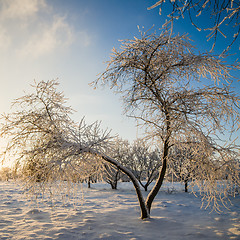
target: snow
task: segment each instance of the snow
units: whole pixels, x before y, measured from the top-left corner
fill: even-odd
[[[135,193],[131,183],[119,183],[119,190],[111,190],[108,184],[102,183],[92,184],[92,189],[87,189],[85,185],[79,185],[79,189],[75,198],[70,198],[69,201],[55,201],[54,207],[49,200],[45,198],[37,204],[24,195],[20,185],[15,182],[9,182],[0,182],[0,239],[14,239],[18,240],[23,239],[31,240],[36,239],[56,239],[60,240],[71,239],[83,239],[90,240],[94,239],[117,240],[151,240],[161,239],[168,240],[187,240],[202,239],[207,240],[220,239],[240,239],[240,197],[238,196],[232,200],[233,205],[220,214],[215,212],[210,213],[209,209],[201,209],[201,199],[196,197],[192,194],[183,192],[184,185],[178,184],[166,183],[154,202],[150,220],[140,220],[140,213]],[[81,189],[83,189],[83,195]]]

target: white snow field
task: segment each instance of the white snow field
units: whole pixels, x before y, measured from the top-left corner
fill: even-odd
[[[227,210],[220,214],[215,212],[210,213],[210,210],[201,209],[201,199],[196,197],[192,194],[182,192],[184,187],[180,184],[165,184],[156,198],[152,210],[151,219],[144,221],[140,219],[140,213],[135,193],[131,183],[119,183],[119,190],[111,190],[109,185],[102,183],[92,184],[92,189],[88,189],[83,184],[84,196],[84,200],[81,191],[82,185],[79,186],[79,194],[78,201],[69,200],[68,202],[56,201],[53,208],[48,198],[44,199],[38,204],[32,202],[22,194],[21,186],[14,182],[0,182],[0,239],[32,240],[35,239],[47,240],[54,239],[62,240],[81,239],[90,240],[95,239],[118,240],[189,240],[202,239],[207,240],[220,239],[240,239],[240,197],[232,199],[233,205]],[[177,191],[171,191],[174,187]]]

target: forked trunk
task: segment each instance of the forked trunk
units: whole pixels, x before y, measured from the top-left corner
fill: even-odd
[[[117,190],[117,184],[114,180],[114,182],[110,182],[111,187],[113,190]]]

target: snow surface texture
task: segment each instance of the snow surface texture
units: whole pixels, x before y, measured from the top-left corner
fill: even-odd
[[[143,221],[139,218],[140,213],[135,193],[132,187],[131,183],[119,183],[119,190],[110,190],[110,186],[102,183],[92,184],[93,189],[87,189],[84,184],[84,200],[82,199],[81,190],[79,190],[80,197],[77,202],[55,202],[54,207],[50,204],[49,199],[45,199],[37,205],[33,203],[23,195],[20,186],[13,182],[0,182],[0,239],[18,239],[16,240],[25,239],[29,240],[34,239],[57,239],[61,240],[80,239],[93,240],[91,239],[122,240],[156,240],[160,239],[165,240],[187,240],[240,239],[240,196],[232,200],[234,205],[220,214],[214,212],[209,214],[209,210],[200,209],[201,203],[200,198],[196,198],[193,194],[184,193],[182,184],[176,184],[166,183],[156,198],[152,210],[151,219]]]

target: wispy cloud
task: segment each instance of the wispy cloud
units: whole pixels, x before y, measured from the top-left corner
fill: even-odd
[[[5,28],[0,25],[0,50],[2,49],[4,50],[5,48],[5,50],[9,48],[11,43],[11,38],[8,34]]]
[[[64,18],[60,17],[55,17],[50,24],[46,22],[47,23],[42,23],[41,26],[38,26],[38,29],[31,34],[25,43],[25,45],[20,48],[17,52],[22,56],[28,56],[33,55],[31,56],[37,57],[50,53],[57,49],[60,49],[65,48],[69,46],[73,43],[74,39],[74,34],[70,26],[66,23]]]
[[[47,6],[44,0],[2,0],[1,3],[1,19],[24,19],[36,15],[40,9],[44,8],[48,7]]]
[[[54,54],[54,52],[68,48],[75,41],[75,37],[79,35],[67,20],[67,16],[59,13],[53,8],[44,0],[2,0],[0,3],[0,51],[4,51],[8,50],[15,51],[16,56],[37,58],[49,54]],[[81,32],[81,43],[85,46],[89,44],[89,38],[87,32]]]

